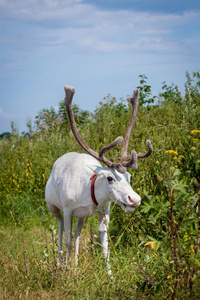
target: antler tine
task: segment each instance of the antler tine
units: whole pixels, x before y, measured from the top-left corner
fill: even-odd
[[[123,141],[123,137],[120,136],[116,138],[111,144],[106,146],[99,151],[99,157],[104,163],[106,162],[104,162],[106,158],[104,157],[104,153],[105,153],[116,146]],[[126,170],[122,165],[121,163],[113,163],[112,166],[113,168],[118,169],[116,170],[123,174],[124,172],[125,174]]]
[[[146,158],[150,156],[153,152],[153,147],[150,140],[147,140],[146,143],[148,148],[147,152],[143,154],[141,153],[137,154],[136,152],[137,155],[137,159],[142,158]],[[131,155],[125,157],[121,162],[124,167],[126,166],[127,168],[127,163],[128,165],[132,158],[132,152]]]
[[[119,137],[109,145],[106,146],[99,151],[99,154],[90,148],[83,140],[76,126],[76,125],[72,109],[72,100],[75,92],[75,88],[66,85],[65,88],[64,86],[66,96],[65,99],[65,104],[69,119],[70,123],[71,129],[77,141],[84,150],[90,154],[90,155],[99,160],[105,164],[109,167],[115,168],[120,172],[124,174],[125,170],[121,164],[117,164],[113,163],[106,158],[104,157],[104,153],[118,145],[119,143],[123,141],[123,137]]]
[[[104,147],[99,151],[99,157],[100,159],[104,159],[104,153],[105,153],[116,146],[123,141],[123,137],[120,136],[116,138],[111,144]]]
[[[128,146],[131,133],[132,130],[134,125],[137,113],[138,108],[138,104],[139,90],[136,88],[134,91],[133,97],[132,98],[128,97],[127,100],[132,106],[132,114],[130,122],[125,136],[121,152],[121,160],[123,160],[127,155]]]
[[[137,152],[134,150],[132,150],[131,154],[128,158],[127,156],[127,161],[125,161],[121,164],[125,167],[128,168],[133,168],[135,170],[139,169],[138,168],[138,163],[137,165],[138,157]]]
[[[136,169],[138,168],[137,163],[138,159],[141,158],[146,158],[152,154],[153,150],[153,148],[151,143],[148,139],[146,142],[148,149],[146,153],[142,154],[137,154],[136,151],[132,151],[131,155],[127,156],[128,145],[132,129],[134,125],[137,113],[138,107],[139,90],[136,88],[134,91],[133,97],[132,98],[128,97],[127,100],[132,106],[132,113],[131,120],[128,127],[127,131],[122,148],[121,155],[121,162],[122,166],[127,167],[133,167],[131,168]]]
[[[141,158],[146,158],[150,156],[153,152],[153,147],[150,140],[147,140],[146,142],[148,149],[146,153],[142,154],[141,153],[136,155],[138,156],[136,157]]]

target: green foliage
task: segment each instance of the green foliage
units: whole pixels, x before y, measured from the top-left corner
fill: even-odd
[[[200,96],[200,73],[198,72],[193,72],[193,78],[191,78],[189,73],[187,72],[186,71],[186,76],[187,80],[185,86],[185,97],[186,101],[189,106],[199,106]]]
[[[11,132],[5,132],[0,135],[0,140],[4,138],[5,139],[9,139],[11,134],[9,133]]]
[[[28,130],[28,134],[31,135],[33,133],[32,118],[31,117],[27,117],[26,121],[26,125]]]
[[[52,106],[50,109],[45,109],[41,110],[36,118],[35,123],[37,132],[46,132],[44,131],[54,132],[56,131],[60,133],[61,132],[66,133],[66,129],[70,131],[70,127],[68,117],[65,106],[64,100],[63,100],[59,102],[58,113],[56,111]],[[88,121],[89,121],[90,114],[88,111],[79,109],[79,108],[76,104],[72,104],[72,108],[77,126],[81,126]]]
[[[86,125],[88,134],[88,144],[92,145],[93,148],[97,151],[101,149],[104,145],[109,143],[114,140],[117,136],[125,134],[126,127],[129,121],[129,115],[127,107],[122,101],[117,104],[116,98],[109,94],[102,100],[104,101],[99,102],[100,106],[96,109],[91,123]],[[108,158],[110,154],[116,161],[116,156],[119,157],[119,148],[113,149],[112,153],[108,153]]]
[[[168,85],[164,82],[161,84],[163,84],[162,88],[163,92],[158,95],[162,98],[160,99],[164,99],[165,102],[170,102],[174,103],[181,104],[182,100],[181,94],[178,89],[178,86],[177,86],[172,83],[172,85],[170,86],[166,86]]]
[[[53,246],[48,246],[50,258],[44,265],[44,249],[37,250],[24,260],[28,262],[28,275],[23,268],[23,246],[16,252],[10,249],[8,257],[2,243],[1,257],[5,263],[12,256],[10,265],[3,264],[5,274],[11,269],[10,277],[4,279],[6,285],[12,276],[30,288],[30,291],[36,291],[41,281],[41,292],[54,293],[48,297],[64,296],[82,298],[88,286],[92,287],[91,298],[98,298],[101,293],[101,299],[118,298],[122,299],[142,297],[146,299],[161,299],[163,294],[172,299],[194,299],[199,294],[200,278],[199,250],[200,208],[200,89],[200,72],[193,72],[192,79],[187,72],[184,98],[175,85],[168,86],[164,83],[159,106],[149,106],[155,98],[151,96],[151,87],[146,84],[146,75],[140,75],[140,105],[134,129],[129,145],[129,153],[133,148],[138,152],[145,152],[145,140],[150,139],[154,148],[153,155],[147,159],[139,161],[139,168],[137,172],[130,170],[132,174],[132,187],[142,198],[142,205],[132,214],[127,214],[118,206],[113,204],[111,208],[110,240],[111,254],[111,262],[115,281],[108,280],[103,267],[98,243],[90,245],[91,251],[86,255],[82,252],[77,276],[70,270],[65,281],[66,272],[55,263],[55,255]],[[0,209],[1,219],[4,224],[15,224],[15,234],[22,226],[33,226],[45,218],[47,224],[56,222],[46,209],[44,194],[45,185],[55,160],[63,154],[72,151],[83,152],[75,140],[69,126],[63,100],[60,101],[58,114],[53,108],[41,111],[36,119],[35,130],[32,130],[30,137],[19,137],[14,125],[10,139],[3,138],[0,142]],[[124,136],[130,119],[131,111],[123,101],[119,102],[109,94],[99,104],[99,106],[92,115],[74,105],[73,108],[78,128],[83,138],[96,152],[119,136]],[[120,156],[120,145],[105,155],[114,162]],[[92,218],[83,235],[87,236],[87,232],[92,228],[97,234],[96,219]],[[91,252],[95,252],[95,256],[89,257]],[[25,296],[21,289],[21,297]],[[85,278],[81,282],[78,278]],[[53,270],[55,277],[51,276]]]
[[[140,81],[140,86],[136,87],[138,88],[140,92],[139,99],[139,105],[142,106],[146,104],[152,104],[156,98],[156,96],[151,97],[152,95],[151,90],[151,86],[149,85],[147,85],[147,81],[145,80],[149,79],[143,74],[138,76],[142,79]]]
[[[75,119],[77,126],[78,126],[82,125],[87,122],[90,116],[90,114],[89,112],[85,110],[81,110],[76,104],[72,104],[72,108]],[[64,100],[63,100],[59,102],[59,117],[60,117],[62,121],[62,124],[65,128],[69,122]]]

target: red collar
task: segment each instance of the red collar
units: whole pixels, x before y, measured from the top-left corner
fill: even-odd
[[[94,186],[97,176],[96,174],[93,174],[90,179],[91,181],[92,179],[91,188],[91,195],[93,203],[97,206],[98,206],[98,202],[96,200],[94,190]]]

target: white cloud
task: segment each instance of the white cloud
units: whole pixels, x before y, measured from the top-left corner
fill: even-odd
[[[4,111],[0,106],[0,117],[3,119],[8,119],[15,118],[15,115],[11,114],[8,114],[5,112]]]
[[[4,20],[4,18],[14,18],[19,20],[34,21],[53,21],[52,27],[65,26],[76,26],[81,25],[82,27],[90,25],[90,27],[98,29],[100,28],[115,31],[120,29],[119,25],[121,26],[121,30],[137,30],[145,27],[148,32],[151,27],[155,33],[155,29],[158,33],[164,27],[171,28],[169,27],[187,23],[196,19],[198,20],[200,12],[196,11],[189,11],[182,14],[172,14],[156,13],[142,12],[130,10],[106,11],[101,10],[92,5],[86,4],[79,0],[10,0],[8,1],[0,1],[0,14]]]
[[[133,28],[138,25],[143,27],[145,24],[152,25],[165,25],[169,26],[180,25],[200,16],[198,11],[187,11],[182,14],[172,14],[156,13],[142,12],[130,10],[106,11],[98,9],[93,5],[84,3],[82,0],[11,0],[1,0],[0,5],[1,16],[4,18],[15,18],[19,20],[34,21],[43,21],[52,20],[60,22],[78,24],[84,25],[85,24],[91,24],[91,25],[99,23],[103,27],[112,26],[114,27],[118,24],[128,25],[129,29]]]
[[[182,15],[171,15],[143,13],[123,11],[115,12],[102,12],[90,7],[90,11],[85,15],[85,9],[79,11],[77,17],[77,22],[73,20],[66,24],[59,27],[53,26],[40,28],[40,33],[38,37],[33,36],[36,45],[37,41],[46,46],[55,46],[66,45],[73,49],[92,51],[105,52],[130,51],[134,50],[145,51],[150,50],[163,51],[176,50],[182,48],[182,43],[170,38],[170,34],[176,31],[175,26],[192,22],[195,18],[200,17],[200,14],[196,12],[186,13]]]
[[[127,51],[135,53],[147,53],[153,51],[156,53],[176,53],[186,51],[192,47],[187,41],[187,35],[183,38],[177,37],[177,28],[183,25],[190,25],[196,22],[200,19],[200,11],[189,11],[182,14],[175,14],[146,12],[142,12],[130,10],[106,11],[101,10],[92,5],[89,5],[80,0],[16,0],[4,1],[0,0],[0,19],[12,19],[19,27],[16,29],[6,23],[8,29],[5,36],[2,28],[2,37],[0,37],[0,44],[6,47],[9,46],[8,52],[11,52],[14,61],[6,61],[4,68],[0,67],[4,72],[15,69],[13,66],[17,59],[16,68],[32,53],[44,53],[53,48],[53,47],[66,49],[75,52],[115,53]],[[189,35],[190,41],[194,38]]]
[[[87,9],[87,5],[82,5],[80,0],[28,0],[30,1],[22,0],[11,0],[7,1],[1,1],[0,4],[1,14],[5,16],[22,20],[36,20],[34,21],[53,19],[57,18],[72,17],[80,13],[85,11]]]
[[[175,51],[182,48],[182,43],[170,38],[170,34],[176,29],[172,26],[188,23],[198,15],[197,13],[186,14],[181,16],[173,15],[154,15],[146,13],[140,13],[124,11],[118,12],[109,12],[103,13],[100,11],[94,11],[91,17],[87,16],[93,26],[84,26],[78,27],[72,25],[61,28],[45,28],[45,35],[49,37],[49,43],[52,45],[68,44],[71,48],[86,50],[92,52],[107,52],[130,51],[136,50],[141,51],[155,50],[156,51]]]

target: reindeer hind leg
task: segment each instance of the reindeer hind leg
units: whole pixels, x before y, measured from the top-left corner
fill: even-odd
[[[48,205],[48,207],[53,216],[57,219],[58,229],[58,234],[59,238],[58,243],[59,247],[58,250],[61,251],[62,251],[62,246],[63,230],[63,226],[64,222],[63,221],[63,217],[60,211],[56,206],[52,205]]]

